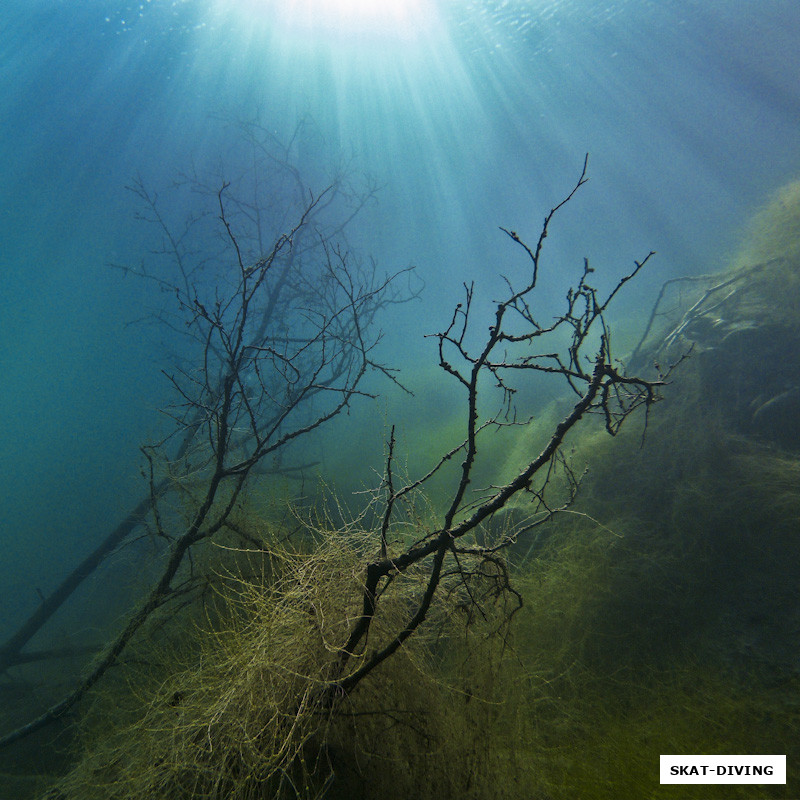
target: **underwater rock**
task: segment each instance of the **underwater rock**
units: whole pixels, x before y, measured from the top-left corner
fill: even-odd
[[[800,451],[800,342],[800,305],[796,301],[794,287],[800,269],[783,259],[774,259],[754,266],[707,276],[691,284],[693,292],[685,297],[667,333],[640,352],[657,363],[672,362],[691,351],[693,367],[699,374],[701,388],[698,404],[706,409],[721,412],[732,432],[768,441],[786,450]]]

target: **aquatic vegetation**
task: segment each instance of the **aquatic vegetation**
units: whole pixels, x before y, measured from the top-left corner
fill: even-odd
[[[363,689],[346,697],[335,713],[321,701],[326,681],[336,674],[340,641],[357,607],[365,556],[359,552],[363,531],[317,531],[319,546],[297,551],[268,538],[247,552],[227,547],[210,560],[221,581],[201,616],[196,607],[178,616],[154,617],[148,622],[151,634],[133,643],[125,676],[110,676],[84,717],[82,739],[85,755],[53,792],[60,798],[321,797],[403,797],[423,779],[419,796],[433,798],[487,779],[484,766],[495,763],[494,776],[508,767],[501,751],[479,747],[466,770],[462,760],[475,731],[497,715],[497,637],[486,637],[488,624],[467,627],[455,596],[436,604],[428,632],[411,640]],[[402,620],[423,576],[396,582],[385,598],[374,636]],[[456,657],[459,632],[479,642],[462,649],[470,656],[461,664]],[[241,519],[255,544],[260,523]],[[443,658],[451,663],[445,671],[435,666]]]
[[[787,753],[790,784],[759,789],[764,797],[788,798],[797,776],[798,657],[796,593],[800,560],[800,455],[791,436],[770,436],[753,423],[776,388],[764,376],[795,380],[778,355],[800,326],[787,291],[785,307],[776,305],[787,264],[779,259],[705,278],[671,320],[659,320],[633,355],[640,361],[696,346],[667,383],[663,374],[648,382],[612,368],[604,312],[619,287],[603,300],[589,284],[589,266],[567,296],[567,311],[557,320],[575,331],[567,356],[530,355],[540,331],[528,306],[550,217],[534,249],[507,233],[531,261],[534,279],[502,301],[478,357],[465,344],[472,316],[472,287],[438,338],[442,370],[466,390],[467,437],[437,457],[420,479],[405,474],[391,431],[382,482],[353,517],[330,496],[335,513],[324,514],[324,503],[286,503],[291,515],[263,511],[269,481],[237,496],[218,531],[193,543],[192,590],[183,606],[162,602],[142,619],[119,653],[120,670],[108,670],[83,707],[76,766],[54,786],[50,798],[379,798],[463,796],[521,798],[749,798],[745,786],[658,786],[658,755],[671,752]],[[529,365],[566,376],[577,397],[522,425],[510,413],[514,391],[508,374]],[[484,366],[499,385],[503,411],[482,420],[478,412],[476,383]],[[644,424],[620,427],[635,408],[650,405],[658,388],[667,400]],[[730,340],[754,330],[770,332],[734,352]],[[514,311],[536,334],[504,327],[503,315]],[[465,499],[472,481],[489,487],[475,500]],[[598,345],[590,374],[580,353]],[[527,349],[517,362],[512,347],[521,342]],[[600,412],[579,429],[575,425],[589,412]],[[570,454],[561,447],[570,432]],[[164,534],[167,518],[155,518]]]
[[[596,458],[584,484],[586,494],[574,510],[591,509],[594,518],[563,515],[549,538],[523,569],[518,585],[526,601],[514,631],[514,642],[532,677],[530,692],[522,704],[529,710],[537,739],[531,750],[539,783],[552,798],[670,797],[691,798],[752,797],[752,787],[710,786],[657,786],[658,755],[666,753],[734,753],[787,752],[790,764],[789,785],[760,788],[764,797],[792,797],[797,774],[798,652],[795,603],[800,548],[795,523],[800,488],[786,485],[797,472],[800,460],[740,439],[726,442],[718,429],[685,428],[676,436],[670,424],[680,419],[666,401],[664,412],[649,430],[643,459],[655,459],[632,492],[621,489],[637,471],[638,440],[629,434],[608,460]],[[670,476],[666,492],[655,453],[676,453],[689,449],[681,476]],[[674,381],[677,393],[681,388],[683,374]]]
[[[794,481],[800,460],[744,442],[728,467],[720,471],[720,454],[732,452],[718,428],[700,437],[687,425],[676,435],[667,405],[648,433],[643,460],[680,446],[688,447],[683,478],[666,500],[657,470],[642,478],[634,495],[626,495],[619,481],[639,471],[640,436],[632,429],[607,451],[607,440],[589,435],[581,453],[596,466],[585,478],[583,503],[556,519],[537,551],[515,570],[514,581],[525,602],[508,629],[503,608],[484,603],[485,616],[469,615],[459,595],[440,596],[427,626],[332,713],[313,704],[350,618],[360,611],[354,599],[364,571],[363,531],[313,531],[317,547],[292,551],[269,542],[278,530],[254,518],[237,521],[264,550],[223,549],[207,563],[225,582],[201,618],[170,620],[178,645],[162,643],[148,654],[133,650],[127,675],[115,678],[99,692],[84,722],[86,756],[58,788],[65,798],[224,797],[256,796],[394,798],[456,796],[524,798],[749,798],[751,787],[658,787],[658,755],[667,752],[787,752],[794,761],[797,679],[778,651],[790,643],[788,629],[744,650],[729,635],[748,635],[745,628],[725,624],[724,610],[748,616],[795,586],[800,545],[790,521],[800,508],[800,490]],[[374,635],[404,619],[424,576],[419,573],[388,589]],[[763,797],[791,797],[786,786],[761,789]],[[770,593],[760,592],[760,580],[770,577]],[[733,606],[734,594],[755,605]],[[309,700],[299,714],[296,697]]]
[[[226,582],[223,601],[217,599],[189,639],[198,643],[183,657],[172,655],[165,663],[164,679],[156,668],[149,677],[156,684],[133,694],[131,723],[119,725],[119,711],[114,708],[113,736],[108,736],[108,719],[96,710],[88,717],[99,738],[90,754],[59,790],[67,797],[223,797],[284,796],[315,797],[328,778],[330,767],[322,750],[327,715],[320,701],[320,689],[336,667],[336,640],[353,609],[345,607],[358,581],[359,558],[345,535],[336,535],[311,554],[275,548],[252,551],[250,567],[261,574],[246,581],[232,575]],[[112,690],[108,698],[115,707],[120,697]],[[144,702],[145,714],[137,713],[138,702]]]

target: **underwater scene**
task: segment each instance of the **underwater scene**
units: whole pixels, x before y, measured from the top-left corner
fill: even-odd
[[[0,800],[442,800],[755,800],[800,798],[800,10],[791,0],[4,0],[0,9],[0,312],[2,432],[0,539]]]

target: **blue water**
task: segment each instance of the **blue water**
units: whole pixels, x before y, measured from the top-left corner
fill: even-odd
[[[535,240],[543,215],[575,182],[586,151],[590,153],[590,181],[559,219],[549,240],[543,297],[556,299],[588,255],[601,276],[615,277],[652,249],[659,253],[651,269],[621,300],[622,326],[647,314],[656,289],[669,277],[721,268],[736,246],[737,230],[769,193],[800,172],[800,3],[780,0],[528,0],[415,0],[369,16],[357,0],[314,9],[312,0],[148,0],[138,3],[92,0],[4,0],[0,9],[0,410],[0,544],[0,629],[12,628],[71,567],[142,494],[139,445],[162,430],[158,411],[171,397],[161,370],[168,345],[166,331],[133,322],[149,313],[152,290],[108,264],[136,265],[152,244],[150,231],[135,219],[135,200],[124,187],[137,177],[158,191],[183,170],[214,170],[238,152],[231,120],[256,120],[288,139],[300,119],[312,120],[314,134],[291,154],[321,189],[331,164],[346,159],[381,185],[380,202],[355,221],[350,242],[389,271],[414,263],[427,286],[421,301],[392,317],[384,348],[411,372],[436,361],[425,334],[443,325],[464,281],[475,280],[489,298],[518,253],[497,229],[501,224]]]

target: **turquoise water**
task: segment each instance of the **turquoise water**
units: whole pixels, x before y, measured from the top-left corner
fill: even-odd
[[[319,192],[334,164],[346,162],[380,186],[379,201],[353,222],[347,241],[389,271],[415,264],[426,286],[420,302],[391,316],[384,349],[411,377],[436,358],[424,336],[445,323],[464,281],[477,280],[483,298],[491,298],[511,254],[500,224],[534,240],[544,213],[575,183],[585,153],[590,152],[590,182],[560,219],[549,243],[543,298],[558,298],[586,255],[609,280],[652,249],[659,253],[649,273],[620,300],[625,320],[645,319],[660,284],[671,277],[721,268],[735,246],[735,232],[755,207],[799,170],[800,7],[794,2],[695,1],[411,2],[369,12],[367,4],[217,0],[123,2],[6,0],[0,13],[0,271],[0,406],[2,410],[0,534],[0,630],[11,629],[141,495],[139,444],[161,432],[170,388],[160,371],[173,344],[168,330],[137,323],[159,302],[152,288],[108,265],[136,265],[153,245],[152,229],[135,218],[136,203],[125,187],[137,178],[159,192],[183,172],[218,173],[243,155],[234,121],[257,121],[286,142],[303,119],[308,127],[288,154]],[[193,211],[191,198],[169,211],[178,219]]]

